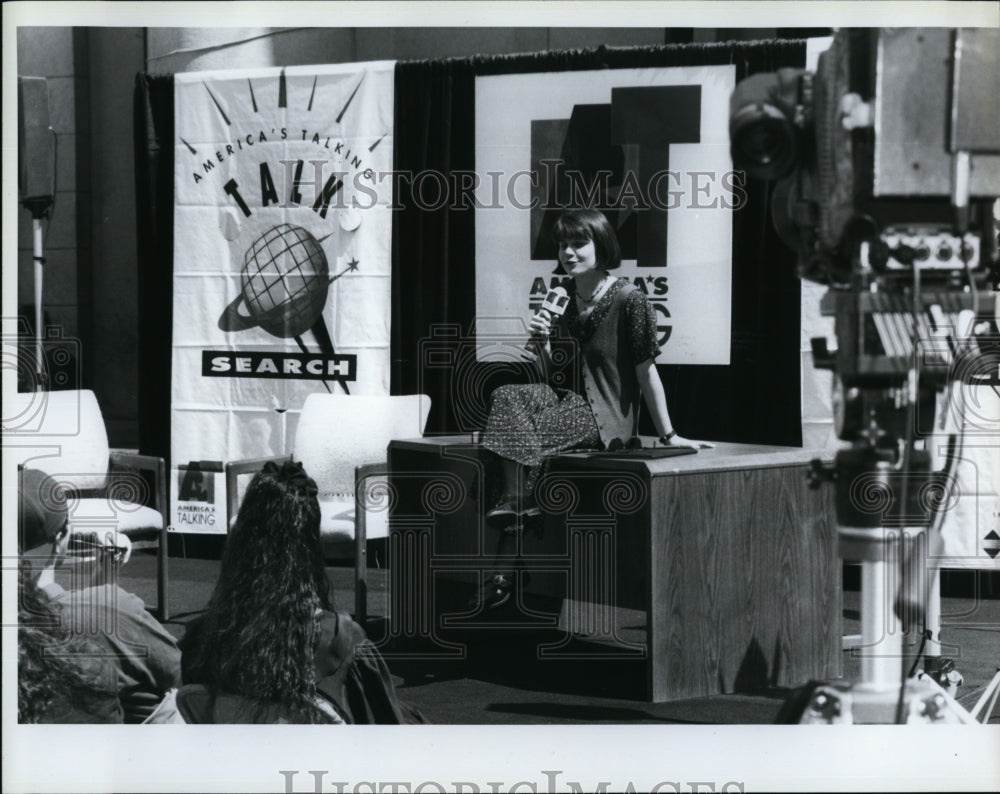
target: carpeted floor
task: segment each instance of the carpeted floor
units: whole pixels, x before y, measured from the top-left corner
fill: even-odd
[[[628,659],[538,659],[538,643],[559,641],[559,633],[534,630],[522,636],[505,630],[502,642],[492,641],[489,630],[470,634],[464,647],[456,650],[453,659],[400,657],[386,639],[386,571],[371,570],[369,580],[369,635],[382,646],[402,697],[421,710],[435,724],[648,724],[681,723],[746,725],[773,723],[792,692],[786,689],[730,694],[661,703],[644,702],[640,690],[644,672],[640,662]],[[942,599],[944,654],[953,658],[965,681],[956,696],[969,709],[1000,666],[1000,600],[988,581],[969,574],[973,587]],[[165,625],[177,638],[182,636],[187,622],[199,614],[208,602],[220,565],[216,559],[170,557],[170,618]],[[138,552],[121,573],[121,586],[155,605],[155,556]],[[348,611],[353,603],[353,570],[333,565],[328,570],[338,608]],[[859,593],[849,585],[844,594],[844,634],[859,633]],[[859,676],[859,661],[848,651],[844,652],[845,681]],[[991,721],[1000,724],[1000,708]],[[987,586],[975,587],[982,580]]]

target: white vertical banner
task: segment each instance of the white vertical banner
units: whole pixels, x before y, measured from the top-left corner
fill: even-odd
[[[391,186],[379,179],[392,168],[394,62],[369,63],[188,73],[175,75],[175,167],[173,338],[171,416],[171,454],[174,467],[191,461],[226,460],[287,453],[297,415],[309,393],[385,394],[389,391]]]
[[[800,305],[800,348],[801,414],[803,447],[807,449],[824,450],[831,454],[844,444],[839,443],[834,423],[832,394],[833,390],[833,372],[817,368],[813,358],[811,340],[818,337],[828,339],[831,349],[836,347],[834,318],[821,314],[821,299],[827,290],[826,286],[802,279]]]
[[[550,229],[563,210],[585,207],[603,210],[617,231],[624,259],[617,275],[628,278],[647,295],[657,314],[661,364],[729,364],[731,340],[732,211],[746,202],[741,173],[733,171],[728,140],[729,97],[736,83],[732,64],[488,76],[476,78],[476,285],[477,331],[521,317],[526,325],[549,288],[562,281]],[[486,355],[482,337],[480,355]]]
[[[935,433],[928,441],[935,470],[943,469],[947,460],[950,433],[960,439],[951,469],[950,497],[944,506],[944,517],[941,530],[944,543],[940,558],[934,561],[939,567],[1000,570],[1000,395],[995,384],[1000,372],[995,358],[980,353],[953,368],[954,381],[939,396],[935,418]]]

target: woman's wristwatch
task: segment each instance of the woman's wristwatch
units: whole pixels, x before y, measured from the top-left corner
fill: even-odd
[[[668,445],[669,441],[677,435],[676,430],[671,430],[670,432],[664,435],[660,436],[659,442],[664,445]]]

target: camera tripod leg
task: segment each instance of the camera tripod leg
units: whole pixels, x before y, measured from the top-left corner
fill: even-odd
[[[971,717],[985,725],[989,720],[996,706],[1000,692],[1000,669],[998,671],[984,691],[970,713]],[[982,711],[982,720],[979,716]]]
[[[941,657],[941,603],[940,570],[936,565],[930,575],[928,594],[925,603],[925,629],[928,635],[928,639],[924,654],[925,658]]]

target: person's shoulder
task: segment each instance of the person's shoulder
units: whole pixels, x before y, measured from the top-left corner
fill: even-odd
[[[635,285],[631,279],[623,276],[617,278],[617,292],[615,297],[620,301],[634,300],[637,295],[640,299],[644,297],[644,293]]]
[[[64,608],[70,608],[76,616],[91,614],[97,608],[105,614],[114,614],[117,620],[124,620],[130,625],[151,635],[156,635],[169,644],[176,645],[176,641],[164,626],[146,607],[145,603],[139,596],[111,583],[107,583],[69,591],[69,596],[64,604]]]
[[[53,581],[38,586],[38,590],[53,604],[59,607],[69,598],[69,592],[58,583]]]
[[[324,610],[321,615],[320,620],[321,632],[325,635],[333,636],[343,640],[359,641],[368,638],[362,626],[355,621],[349,614]]]
[[[69,599],[81,603],[98,604],[105,608],[110,608],[120,612],[129,612],[146,614],[145,603],[139,596],[122,588],[116,584],[109,582],[69,591]]]
[[[319,677],[333,674],[353,658],[356,647],[367,639],[364,629],[347,614],[329,611],[325,611],[320,615],[319,634],[315,652],[315,663]]]
[[[633,309],[644,308],[649,302],[647,294],[629,279],[622,277],[618,280],[621,285],[615,297],[618,302],[625,307],[626,310]]]

